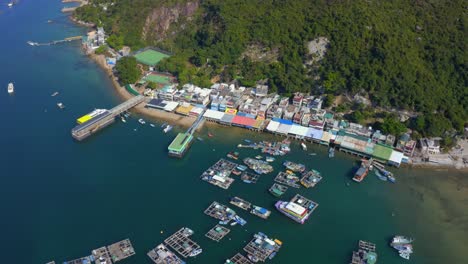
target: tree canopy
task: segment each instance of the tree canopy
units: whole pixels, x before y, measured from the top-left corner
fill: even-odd
[[[117,72],[120,82],[125,85],[126,84],[130,84],[134,83],[138,80],[140,76],[140,72],[137,66],[137,62],[135,58],[133,57],[124,57],[117,61],[115,68]]]

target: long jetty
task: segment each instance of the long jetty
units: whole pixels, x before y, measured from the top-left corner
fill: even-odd
[[[69,42],[76,40],[81,40],[82,38],[82,36],[72,36],[74,37],[69,37],[61,40],[57,40],[45,43],[41,43],[30,41],[26,42],[30,45],[33,46],[47,46],[54,45],[62,43]]]
[[[139,95],[130,99],[99,115],[95,117],[84,123],[77,126],[71,130],[72,135],[76,140],[80,141],[95,133],[101,129],[109,125],[115,121],[116,116],[117,116],[141,103],[145,100],[145,96]]]

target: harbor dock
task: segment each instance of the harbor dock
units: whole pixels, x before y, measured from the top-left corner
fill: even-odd
[[[186,263],[182,260],[174,253],[170,250],[163,244],[160,244],[151,250],[147,253],[148,256],[154,263],[159,264],[182,264]]]
[[[173,157],[182,158],[190,147],[193,142],[194,136],[193,138],[193,134],[200,125],[203,124],[204,118],[203,113],[204,115],[205,110],[205,108],[199,115],[198,117],[191,126],[185,133],[179,133],[176,137],[171,143],[168,147],[168,152],[169,156]]]
[[[217,242],[218,242],[226,236],[230,231],[231,230],[227,228],[220,225],[216,225],[216,226],[209,230],[205,235],[208,238]]]
[[[88,263],[92,263],[93,258],[91,257],[93,256],[86,256],[88,257],[84,257],[76,259],[70,261],[66,261],[62,263],[64,264],[79,264]]]
[[[116,262],[127,258],[135,254],[135,252],[130,240],[129,239],[125,239],[123,240],[115,243],[108,246],[108,250],[113,262]]]
[[[77,140],[80,141],[86,138],[100,130],[106,127],[114,122],[116,117],[122,113],[128,110],[141,103],[145,100],[145,97],[141,95],[138,95],[107,111],[107,110],[100,114],[95,116],[73,128],[71,132],[73,137]],[[77,119],[79,120],[87,115]]]
[[[292,173],[283,172],[279,172],[275,178],[274,181],[278,183],[282,184],[295,188],[299,188],[301,187],[299,183],[300,182],[300,178],[294,174]]]
[[[225,264],[254,264],[250,260],[243,255],[239,253],[236,254],[236,255],[226,261]]]
[[[268,258],[273,258],[279,250],[282,244],[279,240],[275,239],[271,239],[263,233],[259,232],[259,233],[255,234],[253,239],[244,247],[244,251],[248,253],[248,257],[251,261],[256,262],[260,261],[264,262]]]
[[[251,207],[251,203],[242,199],[238,197],[233,197],[232,199],[231,197],[230,203],[244,210],[249,210]]]
[[[202,249],[199,245],[189,238],[194,233],[191,229],[184,227],[166,239],[165,238],[164,243],[170,247],[178,253],[183,257],[186,258],[194,254],[194,253]]]
[[[238,165],[232,162],[228,161],[224,159],[221,159],[203,173],[200,178],[203,180],[208,182],[214,185],[227,190],[234,181],[233,178],[229,177],[233,171]]]

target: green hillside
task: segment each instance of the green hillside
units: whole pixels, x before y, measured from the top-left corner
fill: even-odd
[[[190,19],[182,17],[171,25],[171,34],[161,40],[143,37],[145,22],[153,10],[164,7],[180,8],[188,1],[114,0],[115,5],[108,5],[106,11],[98,5],[109,1],[93,0],[93,4],[79,8],[75,15],[80,19],[101,24],[113,35],[111,44],[121,42],[134,48],[152,45],[172,51],[175,55],[159,63],[160,69],[169,71],[177,75],[181,83],[192,82],[202,85],[208,85],[211,78],[216,77],[223,81],[238,79],[243,85],[253,85],[257,80],[267,79],[272,89],[284,94],[300,91],[331,94],[361,94],[367,96],[378,106],[400,108],[424,113],[425,117],[412,122],[412,127],[426,134],[441,134],[452,127],[461,132],[467,117],[468,102],[467,49],[467,26],[466,2],[459,0],[441,1],[330,1],[272,0],[210,0],[200,1],[199,7]],[[330,41],[324,59],[313,65],[305,66],[305,62],[309,59],[307,43],[319,37],[325,37]],[[257,56],[272,57],[268,59],[253,59],[244,52],[259,49]]]

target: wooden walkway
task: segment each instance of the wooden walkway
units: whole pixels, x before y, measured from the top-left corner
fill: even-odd
[[[193,251],[201,248],[200,246],[189,238],[193,233],[193,231],[189,229],[184,227],[166,239],[165,238],[164,243],[171,247],[173,249],[178,253],[185,258],[187,258],[190,254]]]
[[[216,225],[216,226],[209,230],[205,235],[208,238],[217,242],[218,242],[226,236],[230,231],[231,230],[227,228],[220,225]]]

